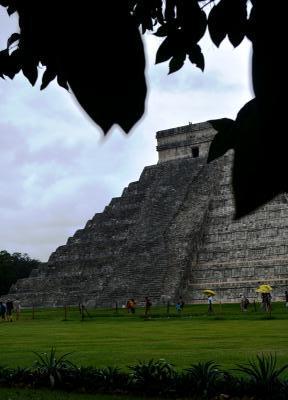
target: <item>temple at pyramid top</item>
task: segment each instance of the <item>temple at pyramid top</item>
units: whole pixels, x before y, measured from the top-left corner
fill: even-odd
[[[187,125],[175,128],[159,131],[156,133],[157,143],[157,149],[159,157],[159,163],[182,158],[191,158],[206,157],[208,153],[210,143],[215,134],[215,131],[209,122],[203,122],[194,124],[190,123]]]

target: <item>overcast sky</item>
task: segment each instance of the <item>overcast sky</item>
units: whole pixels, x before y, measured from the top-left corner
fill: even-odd
[[[168,63],[154,66],[155,52],[161,40],[150,34],[146,39],[146,51],[150,61],[147,70],[149,90],[145,115],[128,136],[115,126],[104,139],[100,129],[85,116],[70,94],[52,82],[46,90],[39,92],[39,81],[33,89],[27,80],[20,74],[13,79],[0,80],[0,248],[12,252],[28,253],[30,257],[47,261],[49,256],[58,246],[62,245],[97,212],[101,212],[113,197],[120,196],[125,186],[138,179],[145,166],[157,163],[155,132],[160,130],[222,117],[234,118],[242,105],[252,97],[249,75],[250,65],[250,46],[247,40],[235,50],[226,39],[217,50],[207,36],[202,41],[206,64],[204,73],[188,62],[180,72],[168,76]],[[5,10],[0,6],[0,49],[5,48],[9,32],[14,33],[17,20],[14,16],[9,20]]]

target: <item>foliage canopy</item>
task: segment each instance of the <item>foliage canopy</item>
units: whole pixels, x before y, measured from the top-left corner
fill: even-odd
[[[281,30],[284,25],[285,13],[281,13],[279,6],[270,1],[254,0],[100,0],[79,5],[67,1],[45,0],[0,0],[0,5],[5,6],[9,15],[15,12],[19,14],[20,33],[14,33],[8,40],[6,49],[0,52],[0,76],[12,78],[21,71],[33,86],[38,78],[38,65],[45,67],[40,89],[44,89],[56,78],[59,85],[73,92],[80,104],[92,119],[106,132],[116,123],[127,133],[143,114],[145,105],[146,85],[144,73],[145,59],[140,31],[154,31],[155,35],[164,38],[156,54],[156,63],[169,61],[169,73],[174,73],[182,67],[186,59],[203,71],[205,67],[205,60],[199,42],[208,28],[212,42],[218,47],[226,36],[235,48],[246,37],[253,43],[252,78],[255,97],[240,110],[235,121],[228,119],[211,121],[218,132],[211,148],[209,162],[219,157],[232,147],[235,152],[233,183],[236,205],[236,218],[241,217],[267,202],[278,194],[287,191],[286,174],[286,157],[287,139],[280,121],[284,113],[283,92],[286,76],[286,61],[281,60],[284,46],[284,36]]]
[[[15,253],[11,254],[3,249],[0,253],[0,277],[1,275],[0,284],[0,296],[8,293],[11,286],[13,284],[19,279],[23,278],[28,277],[33,268],[37,268],[40,264],[39,260],[31,259],[27,254]]]

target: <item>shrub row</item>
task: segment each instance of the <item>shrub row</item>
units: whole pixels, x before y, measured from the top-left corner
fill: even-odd
[[[93,393],[122,393],[135,395],[156,396],[173,398],[214,399],[223,399],[238,398],[283,400],[288,398],[288,381],[284,374],[288,367],[288,364],[277,368],[276,356],[271,354],[262,354],[245,364],[239,365],[234,369],[235,373],[222,370],[214,361],[196,363],[183,371],[177,372],[172,364],[163,359],[141,362],[129,367],[130,372],[124,372],[114,367],[99,368],[89,367],[78,367],[70,362],[67,357],[69,353],[57,358],[53,347],[49,353],[35,353],[38,359],[31,368],[19,368],[15,369],[0,367],[0,386],[11,387],[54,388],[71,391]]]

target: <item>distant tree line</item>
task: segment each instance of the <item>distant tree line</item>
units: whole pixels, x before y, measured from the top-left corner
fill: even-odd
[[[23,278],[28,277],[32,269],[36,268],[40,265],[40,261],[35,259],[31,259],[26,253],[22,254],[17,252],[11,254],[5,250],[1,250],[0,253],[0,296],[8,293],[11,286],[13,284],[19,279]]]

